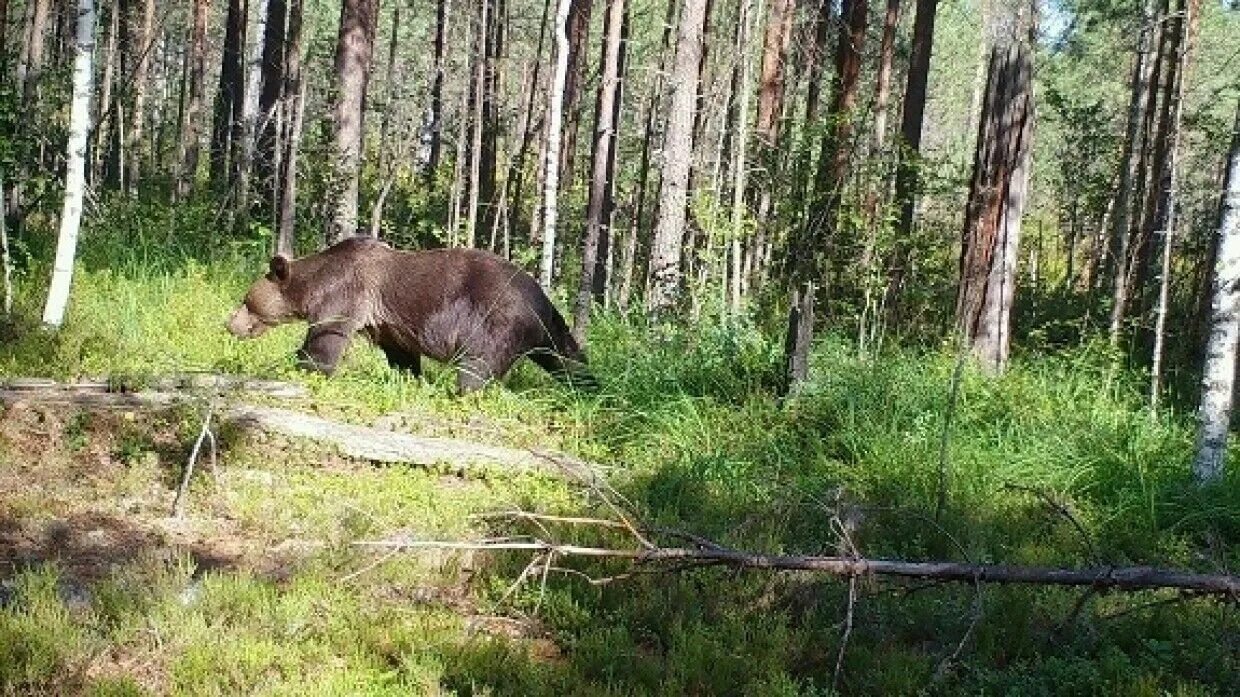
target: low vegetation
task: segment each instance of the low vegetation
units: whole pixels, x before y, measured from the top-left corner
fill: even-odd
[[[809,575],[700,569],[627,577],[599,587],[572,573],[514,586],[529,556],[446,553],[383,556],[353,543],[409,534],[424,539],[464,539],[532,532],[525,524],[481,514],[517,510],[604,516],[609,512],[578,487],[533,476],[461,477],[434,471],[351,462],[306,444],[224,430],[218,472],[195,477],[185,519],[169,518],[172,494],[204,415],[193,405],[166,413],[53,411],[33,404],[8,408],[0,420],[0,693],[9,694],[863,694],[1234,694],[1240,687],[1240,633],[1235,605],[1159,592],[1105,595],[1058,589],[857,582],[847,646],[848,582]],[[777,331],[705,318],[691,329],[657,328],[614,314],[593,323],[590,360],[604,387],[597,393],[572,393],[530,365],[476,396],[453,398],[451,372],[433,367],[422,381],[392,372],[375,349],[358,342],[332,380],[295,372],[291,355],[303,329],[290,326],[254,342],[236,342],[223,329],[225,316],[262,262],[255,249],[163,249],[104,216],[84,246],[67,322],[53,335],[35,327],[46,268],[30,263],[18,277],[18,305],[0,343],[0,375],[108,376],[134,384],[168,372],[207,371],[275,377],[305,384],[312,395],[297,406],[339,419],[496,443],[556,448],[614,467],[611,479],[642,519],[746,549],[808,554],[836,552],[841,520],[865,556],[1074,566],[1152,564],[1216,572],[1240,563],[1240,487],[1235,477],[1205,490],[1191,482],[1192,423],[1182,404],[1150,414],[1143,398],[1144,379],[1097,345],[1051,354],[1022,354],[999,380],[960,370],[952,348],[893,348],[864,356],[840,334],[827,333],[812,353],[810,380],[794,400],[776,399],[782,348]],[[617,542],[600,532],[555,529],[556,536],[600,544]],[[622,571],[617,565],[563,562],[595,578]]]

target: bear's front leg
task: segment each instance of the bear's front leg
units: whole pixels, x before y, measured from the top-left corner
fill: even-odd
[[[305,340],[296,355],[298,366],[304,369],[317,371],[329,376],[333,374],[351,339],[356,328],[347,322],[329,321],[330,322],[312,323]]]

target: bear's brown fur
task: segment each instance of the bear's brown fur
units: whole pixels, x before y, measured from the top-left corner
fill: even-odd
[[[472,391],[493,379],[502,378],[518,358],[526,356],[555,376],[588,385],[594,383],[585,367],[585,356],[569,331],[563,318],[535,280],[519,268],[493,254],[481,250],[458,248],[411,252],[396,250],[371,237],[352,237],[314,255],[294,260],[279,255],[270,260],[269,273],[255,282],[228,322],[229,332],[242,339],[258,337],[269,327],[296,320],[306,320],[310,326],[297,358],[302,366],[332,375],[354,332],[362,332],[384,352],[391,365],[420,375],[420,356],[458,365],[458,386],[462,392]]]

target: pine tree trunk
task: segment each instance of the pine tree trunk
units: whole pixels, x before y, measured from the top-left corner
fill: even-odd
[[[826,270],[823,264],[829,256],[821,252],[836,242],[837,223],[853,147],[853,122],[857,99],[868,16],[867,0],[845,0],[842,12],[844,21],[841,25],[836,54],[836,73],[832,98],[826,117],[832,128],[821,149],[810,212],[798,246],[793,253],[794,278],[800,282],[815,280]]]
[[[553,278],[557,228],[561,141],[563,129],[563,112],[565,85],[568,71],[569,49],[567,26],[571,0],[559,0],[555,20],[555,64],[548,100],[550,110],[544,156],[544,191],[541,262],[540,267],[540,282],[545,289],[550,290]]]
[[[443,119],[443,88],[445,73],[445,41],[448,17],[448,0],[436,0],[436,19],[433,46],[434,55],[433,59],[429,125],[430,143],[425,175],[428,182],[433,182],[441,158]]]
[[[69,135],[66,151],[66,174],[64,202],[51,282],[42,319],[44,325],[55,328],[62,325],[70,291],[85,190],[85,153],[91,124],[90,103],[93,92],[93,66],[95,14],[94,0],[79,0],[76,30],[77,51],[74,62],[72,98]]]
[[[697,95],[697,81],[706,6],[706,0],[685,0],[680,19],[676,45],[676,53],[670,78],[672,90],[664,149],[658,216],[653,237],[650,266],[652,285],[647,305],[651,315],[664,315],[676,306],[681,287],[682,242],[686,217],[688,194],[687,186],[693,151],[693,121]]]
[[[675,12],[677,5],[676,0],[668,0],[660,48],[658,67],[648,97],[643,133],[641,153],[639,159],[638,180],[633,218],[633,227],[639,229],[645,224],[648,184],[649,184],[653,146],[656,138],[656,116],[660,113],[668,58],[674,27]]]
[[[485,102],[489,25],[492,20],[490,13],[493,0],[483,0],[478,5],[480,15],[475,42],[474,63],[472,82],[472,101],[469,191],[464,247],[476,247],[480,202],[482,186],[483,133],[485,126]]]
[[[204,118],[206,41],[211,0],[194,0],[188,60],[189,68],[187,96],[182,123],[183,128],[180,139],[181,162],[177,184],[177,197],[182,200],[190,194],[197,176],[201,138],[201,122]]]
[[[1001,36],[992,49],[963,231],[957,315],[959,329],[984,370],[997,373],[1005,370],[1010,344],[1010,315],[1014,294],[1021,219],[1026,200],[1031,161],[1033,125],[1031,58],[1025,42]]]
[[[1237,357],[1237,342],[1240,337],[1240,103],[1238,103],[1233,130],[1226,181],[1224,185],[1218,234],[1218,252],[1212,285],[1209,333],[1206,346],[1198,420],[1197,452],[1193,468],[1196,480],[1202,484],[1212,484],[1223,480],[1227,441],[1230,425]]]
[[[786,89],[788,47],[791,37],[796,4],[794,0],[772,0],[767,20],[759,78],[757,115],[754,130],[757,165],[753,196],[757,206],[756,215],[759,234],[764,234],[771,210],[778,167],[777,162],[781,133],[780,122]]]
[[[916,199],[920,185],[920,164],[917,160],[920,150],[938,0],[916,0],[912,45],[901,116],[901,152],[896,171],[895,199],[901,210],[888,273],[886,297],[883,302],[887,309],[889,320],[899,316],[899,300],[903,290],[911,255]]]
[[[560,177],[562,182],[570,183],[573,177],[580,119],[580,94],[586,78],[590,22],[594,0],[572,0],[567,25],[568,42],[568,64],[563,98],[562,117],[564,121],[560,155]]]
[[[1169,309],[1170,283],[1172,266],[1171,262],[1177,216],[1179,150],[1182,119],[1185,76],[1191,38],[1187,31],[1190,21],[1189,13],[1195,9],[1194,4],[1179,0],[1176,17],[1172,20],[1178,37],[1174,59],[1173,78],[1167,93],[1167,147],[1165,161],[1158,174],[1159,180],[1158,190],[1161,201],[1162,253],[1158,295],[1155,308],[1155,323],[1151,367],[1151,410],[1157,410],[1161,394],[1166,326]]]
[[[334,108],[334,151],[337,160],[333,179],[334,197],[333,213],[328,238],[330,242],[336,242],[355,234],[357,227],[360,170],[362,158],[364,101],[369,77],[377,19],[377,0],[345,0],[342,6],[335,62],[335,84],[337,92]]]
[[[154,0],[140,0],[139,12],[127,19],[130,23],[129,44],[131,72],[126,77],[132,91],[132,102],[129,111],[131,123],[127,131],[127,145],[125,149],[128,159],[126,167],[126,185],[130,192],[136,192],[141,178],[143,149],[143,139],[145,134],[146,104],[153,38]]]
[[[280,159],[281,167],[279,187],[278,230],[276,245],[276,252],[292,257],[295,251],[297,171],[306,100],[306,87],[302,77],[303,49],[304,5],[303,0],[291,0],[289,7],[288,25],[284,61],[285,66],[282,92],[283,110],[291,117],[285,120],[286,130],[283,136],[283,154]]]
[[[276,113],[281,104],[285,88],[286,53],[285,38],[288,10],[287,0],[267,0],[267,10],[262,43],[259,95],[256,115],[257,121],[254,166],[254,188],[259,194],[259,208],[274,213],[279,195],[277,181],[280,156],[280,119],[276,118]]]
[[[1142,149],[1142,123],[1146,110],[1153,65],[1150,55],[1152,43],[1154,0],[1145,0],[1137,48],[1135,56],[1127,125],[1113,217],[1112,245],[1113,269],[1113,302],[1110,320],[1110,339],[1112,346],[1118,346],[1127,307],[1130,271],[1131,239],[1130,228],[1134,205],[1134,192]]]
[[[397,72],[398,56],[397,50],[400,39],[401,19],[401,3],[397,2],[392,4],[392,22],[387,55],[387,69],[386,82],[387,92],[382,109],[378,153],[377,171],[385,178],[389,170],[391,140],[392,120],[398,104]]]
[[[621,79],[622,45],[621,38],[626,10],[625,0],[607,0],[601,56],[601,78],[596,103],[595,125],[592,141],[592,164],[589,195],[586,216],[587,223],[582,252],[582,270],[574,312],[573,334],[580,345],[584,345],[586,330],[589,324],[591,306],[598,295],[595,286],[599,263],[600,241],[611,234],[610,225],[614,203],[614,170],[618,123],[616,119]],[[606,247],[601,258],[606,259]]]
[[[540,84],[540,71],[546,36],[547,25],[553,0],[544,0],[542,17],[539,26],[539,37],[532,64],[520,128],[521,139],[516,152],[510,176],[505,183],[510,209],[507,215],[513,223],[520,224],[524,207],[525,185],[525,162],[535,134],[534,107]],[[531,229],[531,243],[533,238]]]
[[[233,155],[236,151],[236,143],[241,131],[241,110],[244,99],[244,67],[243,58],[245,42],[246,14],[246,0],[228,0],[224,39],[218,88],[215,101],[211,150],[210,177],[216,190],[222,192],[232,187],[235,168]]]
[[[750,101],[752,92],[752,74],[749,60],[752,4],[749,0],[743,0],[738,21],[736,44],[737,72],[739,102],[736,112],[736,144],[733,151],[732,174],[732,197],[730,255],[731,268],[728,305],[731,316],[739,315],[742,298],[742,245],[745,235],[745,198],[748,167],[748,146]]]
[[[17,67],[17,79],[21,88],[23,112],[32,114],[37,102],[37,86],[43,70],[45,55],[45,42],[50,11],[50,0],[27,0],[23,49]]]

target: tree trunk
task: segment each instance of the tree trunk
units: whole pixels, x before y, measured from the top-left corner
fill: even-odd
[[[441,157],[443,120],[443,88],[445,72],[445,39],[448,17],[448,0],[437,0],[434,38],[433,43],[433,74],[431,87],[429,128],[430,138],[429,152],[425,174],[428,182],[432,182],[438,169]]]
[[[1005,370],[1010,344],[1010,316],[1014,291],[1021,219],[1026,200],[1032,148],[1033,114],[1031,79],[1031,58],[1025,42],[1005,36],[997,40],[991,54],[986,91],[980,123],[962,241],[957,316],[959,330],[984,369],[997,373]]]
[[[560,177],[563,182],[572,182],[580,119],[580,93],[584,86],[586,77],[590,22],[593,6],[593,0],[572,0],[567,24],[568,46],[568,65],[564,91],[562,112],[564,121],[560,155]]]
[[[595,285],[599,255],[600,240],[611,233],[610,226],[614,204],[614,167],[618,125],[616,103],[619,97],[621,80],[622,44],[621,39],[626,11],[625,0],[607,0],[601,56],[601,78],[596,103],[595,128],[593,133],[591,178],[586,216],[587,224],[582,253],[582,272],[574,312],[573,334],[580,345],[584,345],[593,299],[597,297]]]
[[[184,199],[190,194],[197,176],[201,136],[201,124],[205,101],[205,73],[206,43],[211,0],[194,0],[188,60],[189,67],[188,84],[180,141],[181,163],[176,185],[177,199]]]
[[[377,170],[381,177],[387,177],[390,157],[392,122],[398,103],[398,87],[397,66],[399,61],[398,50],[400,39],[402,2],[395,2],[392,6],[392,20],[388,46],[386,84],[387,91],[382,109],[378,151]]]
[[[670,77],[672,92],[664,148],[658,219],[654,230],[650,266],[652,285],[647,309],[655,316],[669,312],[676,305],[681,285],[682,244],[688,195],[687,187],[693,151],[693,122],[697,93],[698,71],[706,6],[706,0],[685,0],[680,18],[673,69]]]
[[[226,191],[233,183],[234,164],[233,158],[241,127],[241,109],[244,98],[244,66],[243,61],[247,8],[247,0],[228,0],[224,40],[218,89],[215,101],[211,149],[210,178],[217,191]]]
[[[1142,151],[1142,122],[1146,109],[1153,64],[1150,58],[1152,43],[1154,0],[1145,0],[1134,64],[1127,125],[1113,217],[1112,247],[1113,263],[1113,302],[1110,320],[1110,339],[1112,346],[1118,346],[1126,310],[1130,271],[1131,239],[1130,228],[1134,204],[1134,196],[1139,163]]]
[[[742,296],[742,243],[744,236],[746,179],[748,167],[748,139],[752,73],[749,59],[750,51],[750,32],[752,5],[751,0],[743,0],[738,21],[736,44],[737,65],[736,70],[738,105],[736,111],[736,141],[732,155],[732,193],[730,261],[729,313],[734,316],[739,315]]]
[[[1221,481],[1223,476],[1235,381],[1237,340],[1240,336],[1240,104],[1238,102],[1231,143],[1227,175],[1222,196],[1217,258],[1212,286],[1209,333],[1206,346],[1198,420],[1197,452],[1193,468],[1196,480],[1204,485]]]
[[[66,152],[66,174],[64,202],[51,282],[42,319],[44,325],[55,328],[62,324],[68,300],[76,254],[76,247],[85,190],[85,153],[88,135],[91,127],[90,103],[93,92],[93,68],[95,9],[94,0],[79,0],[76,30],[76,52],[73,74],[73,92],[70,116],[70,126]]]
[[[132,90],[132,102],[129,111],[131,123],[127,131],[126,153],[128,160],[126,167],[126,184],[130,192],[136,192],[141,177],[143,149],[142,142],[145,133],[146,111],[146,99],[153,41],[154,0],[140,0],[139,12],[126,19],[130,24],[128,50],[130,54],[131,72],[125,77]]]
[[[494,0],[483,0],[478,4],[479,18],[473,59],[474,67],[472,79],[471,142],[470,148],[469,191],[466,228],[464,246],[473,248],[476,244],[482,183],[483,135],[484,130],[487,74],[489,24],[493,21],[490,12]]]
[[[345,0],[342,6],[335,60],[335,92],[333,140],[336,159],[333,181],[333,213],[328,238],[330,242],[336,242],[353,235],[357,229],[359,182],[362,155],[364,103],[369,78],[377,20],[378,0]]]
[[[656,118],[661,109],[668,55],[670,49],[677,4],[676,0],[668,0],[660,48],[658,67],[648,97],[639,166],[633,217],[633,230],[640,230],[645,223],[648,185],[650,177],[651,163],[651,154],[655,144]],[[622,302],[627,305],[631,277],[626,276],[621,289]],[[636,258],[629,260],[636,267]]]
[[[1178,175],[1180,134],[1182,119],[1184,85],[1190,37],[1186,30],[1195,4],[1180,0],[1173,23],[1178,36],[1174,58],[1173,77],[1167,91],[1166,148],[1165,161],[1157,174],[1161,213],[1162,253],[1158,295],[1155,308],[1155,322],[1151,368],[1151,410],[1157,410],[1162,389],[1162,368],[1164,356],[1166,322],[1169,309],[1171,262],[1177,218]]]
[[[827,259],[824,250],[835,241],[837,223],[852,150],[853,130],[853,112],[856,106],[868,16],[867,0],[845,0],[836,53],[836,73],[832,98],[826,118],[832,126],[831,133],[823,141],[815,182],[812,205],[802,233],[802,241],[793,252],[791,261],[795,279],[800,282],[813,280],[826,270],[821,263]]]
[[[285,35],[288,10],[287,0],[267,0],[267,9],[262,45],[259,96],[257,104],[257,134],[254,163],[254,182],[262,210],[274,212],[279,195],[278,179],[281,121],[275,116],[284,96],[286,61]],[[291,113],[285,117],[291,119]]]
[[[524,206],[525,186],[525,162],[531,144],[534,140],[535,126],[534,109],[540,81],[540,71],[548,21],[553,0],[544,0],[543,11],[539,26],[539,37],[530,72],[529,85],[523,110],[520,140],[515,156],[510,176],[505,183],[510,209],[507,215],[512,223],[519,223]]]
[[[288,25],[284,59],[284,83],[282,87],[283,112],[289,116],[285,120],[286,131],[283,136],[283,154],[280,158],[278,224],[276,252],[292,257],[295,249],[296,197],[297,168],[304,117],[306,96],[306,87],[302,77],[304,11],[303,0],[291,0],[289,7]]]
[[[567,28],[568,17],[572,0],[558,0],[555,22],[555,64],[548,100],[550,113],[548,119],[548,134],[546,139],[544,155],[544,190],[542,244],[540,271],[540,282],[545,289],[550,290],[553,278],[556,240],[556,229],[558,213],[558,196],[564,97],[568,69],[569,47]]]
[[[938,0],[916,0],[913,39],[902,109],[901,126],[901,155],[897,164],[895,199],[900,208],[899,224],[896,233],[888,276],[888,286],[884,302],[890,318],[898,317],[899,299],[902,293],[910,259],[916,201],[920,184],[920,146],[924,117]]]
[[[792,36],[792,24],[795,16],[796,0],[772,0],[766,24],[759,77],[758,111],[754,128],[757,169],[754,184],[756,190],[752,194],[756,204],[756,215],[759,234],[764,233],[771,210],[778,170],[779,143],[781,135],[780,121],[786,89],[788,47]]]
[[[51,0],[27,0],[23,49],[17,67],[17,79],[21,88],[23,112],[32,114],[37,101],[37,86],[44,66],[45,41]]]

